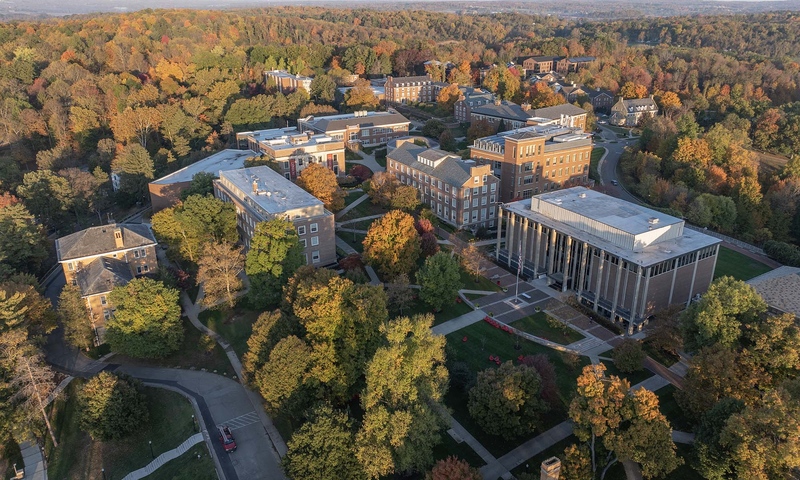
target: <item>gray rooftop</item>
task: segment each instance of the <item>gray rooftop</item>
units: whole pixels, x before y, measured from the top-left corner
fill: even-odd
[[[623,99],[622,102],[623,106],[627,109],[627,111],[632,113],[636,111],[657,111],[658,108],[653,98],[647,97],[648,98],[636,99]]]
[[[304,119],[299,119],[298,124],[302,127],[307,127],[320,133],[344,130],[350,126],[373,127],[398,124],[410,124],[409,120],[402,115],[394,111],[380,112],[372,111],[344,114],[315,117],[317,116],[310,116]]]
[[[772,307],[786,313],[791,313],[800,319],[800,268],[786,266],[782,266],[778,268],[754,278],[746,282],[754,287],[759,295]]]
[[[296,127],[287,127],[285,128],[279,128],[237,133],[237,138],[245,138],[256,141],[262,146],[277,150],[294,147],[306,147],[337,142],[342,142],[323,134],[312,134],[315,132],[302,132]]]
[[[573,127],[566,127],[558,125],[535,125],[520,128],[477,139],[473,143],[472,147],[479,148],[491,151],[504,151],[506,139],[522,140],[533,138],[545,138],[545,151],[550,151],[571,148],[578,146],[591,144],[591,138],[589,134],[583,133],[581,129]]]
[[[177,171],[153,181],[151,184],[170,184],[186,182],[190,182],[196,173],[211,173],[217,176],[219,171],[243,168],[245,159],[252,156],[256,155],[252,150],[246,150],[227,149],[200,160]]]
[[[554,228],[559,231],[639,265],[648,266],[719,243],[718,239],[693,230],[683,228],[683,220],[641,206],[582,187],[574,187],[534,196],[531,200],[523,200],[506,204],[503,208]]]
[[[528,111],[523,110],[521,106],[511,102],[503,101],[498,105],[493,103],[489,103],[472,109],[472,114],[476,114],[500,118],[525,122],[531,116]]]
[[[227,181],[239,190],[243,196],[249,199],[248,204],[255,205],[270,215],[279,215],[287,211],[307,207],[320,207],[324,204],[318,199],[267,166],[259,166],[250,168],[220,172],[220,181]],[[256,192],[252,191],[254,182],[257,184]]]
[[[528,112],[530,117],[537,117],[553,119],[560,119],[562,115],[567,116],[575,116],[588,114],[587,112],[581,108],[571,104],[566,103],[564,104],[543,108],[533,109]]]
[[[462,161],[460,157],[438,149],[431,149],[408,142],[403,144],[388,154],[386,158],[393,160],[437,178],[452,186],[461,187],[472,178],[469,168],[476,165]],[[433,166],[418,161],[418,157],[436,162]]]
[[[130,265],[118,259],[106,257],[102,257],[96,259],[78,272],[77,277],[78,284],[80,288],[82,296],[87,296],[100,294],[110,292],[115,286],[127,284],[133,277],[131,270]]]
[[[57,239],[55,243],[59,262],[67,260],[111,253],[125,249],[138,248],[157,244],[149,225],[143,224],[110,224],[89,228]],[[117,248],[114,236],[115,228],[120,228],[122,232],[123,248]]]
[[[392,83],[397,86],[398,85],[417,83],[431,83],[432,81],[431,77],[426,75],[422,76],[397,77],[392,77]]]

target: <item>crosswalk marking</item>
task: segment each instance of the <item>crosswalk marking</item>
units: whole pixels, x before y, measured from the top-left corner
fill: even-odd
[[[258,414],[254,411],[248,413],[228,420],[217,425],[219,427],[224,426],[228,426],[232,430],[242,428],[258,422],[259,422]]]

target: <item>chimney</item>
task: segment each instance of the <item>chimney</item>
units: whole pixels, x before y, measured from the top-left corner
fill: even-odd
[[[123,243],[123,239],[122,230],[120,227],[116,227],[115,229],[114,227],[114,234],[115,244],[116,248],[123,248],[124,244]]]
[[[252,191],[253,193],[257,193],[258,189],[257,180],[253,180],[252,185]]]
[[[552,457],[541,463],[540,480],[558,480],[560,475],[561,463],[560,459],[556,457]]]
[[[501,99],[498,97],[494,99],[494,105],[498,106],[501,105]]]
[[[531,104],[527,102],[525,102],[520,105],[520,106],[522,110],[526,112],[530,110],[531,108]]]

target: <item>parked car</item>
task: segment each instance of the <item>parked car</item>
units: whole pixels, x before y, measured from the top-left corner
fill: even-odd
[[[618,181],[616,180],[611,180],[611,184],[615,186],[618,185]]]
[[[233,452],[237,449],[237,445],[234,438],[233,434],[228,426],[218,426],[219,434],[219,438],[224,450],[229,453]]]

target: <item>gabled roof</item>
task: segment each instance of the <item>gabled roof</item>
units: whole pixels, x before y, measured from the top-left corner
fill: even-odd
[[[83,297],[110,292],[115,286],[127,284],[133,277],[130,265],[120,260],[107,257],[102,257],[96,259],[77,273],[77,280]]]
[[[582,63],[595,61],[596,57],[590,56],[584,56],[582,57],[575,57],[567,59],[570,63]]]
[[[145,224],[111,224],[89,228],[57,239],[55,243],[59,262],[73,259],[106,254],[127,249],[156,245],[156,240],[149,226]],[[114,237],[114,232],[118,228],[122,230],[123,248],[117,247]]]
[[[586,92],[587,96],[591,99],[593,99],[599,96],[604,95],[608,96],[613,98],[613,94],[610,90],[601,89],[597,88],[599,89],[587,89]]]
[[[531,115],[520,106],[514,103],[506,101],[503,101],[498,105],[491,103],[472,109],[472,113],[511,120],[526,121]]]
[[[460,187],[471,180],[470,165],[465,163],[461,158],[448,152],[416,145],[409,142],[403,144],[388,154],[388,158],[423,172],[452,186]],[[435,168],[417,161],[419,156],[439,162]]]
[[[532,60],[538,63],[543,62],[554,61],[560,58],[561,57],[549,56],[534,56],[529,58],[529,60]]]
[[[304,127],[308,127],[320,133],[340,131],[352,126],[371,127],[377,127],[386,125],[403,124],[410,124],[409,120],[401,114],[394,111],[384,112],[369,111],[359,117],[354,114],[343,114],[317,117],[311,116],[298,121]]]
[[[622,105],[629,113],[634,113],[640,111],[657,111],[658,108],[654,100],[650,97],[639,99],[621,99]]]
[[[800,268],[787,266],[782,266],[778,268],[747,281],[748,284],[752,285],[760,296],[766,301],[768,305],[783,312],[791,313],[800,319]]]
[[[395,77],[391,77],[392,84],[396,86],[405,84],[418,83],[432,83],[432,80],[430,76],[425,75],[423,76]]]

